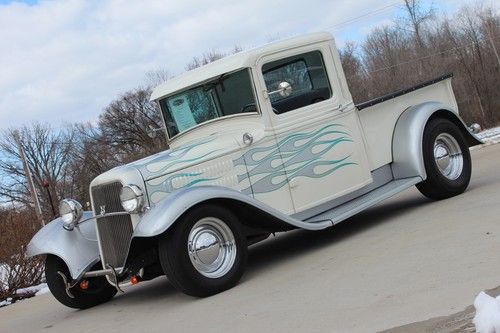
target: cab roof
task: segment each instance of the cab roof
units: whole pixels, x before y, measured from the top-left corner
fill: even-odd
[[[271,43],[252,49],[244,51],[238,53],[218,60],[208,64],[181,74],[160,85],[154,89],[150,98],[151,101],[159,99],[178,91],[198,84],[216,77],[225,73],[229,73],[244,68],[248,68],[254,66],[260,57],[300,46],[332,40],[333,36],[329,33],[325,32],[319,32],[291,38]]]

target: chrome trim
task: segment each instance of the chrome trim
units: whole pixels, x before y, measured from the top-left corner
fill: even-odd
[[[220,278],[227,274],[233,266],[236,259],[237,249],[234,235],[230,227],[223,221],[214,217],[205,217],[196,222],[189,233],[187,247],[190,260],[196,270],[205,277],[212,278]]]
[[[108,280],[117,290],[123,293],[125,292],[120,288],[120,284],[118,280],[118,274],[115,268],[112,266],[108,264],[106,265],[111,272],[111,274],[106,276]]]
[[[59,213],[63,222],[63,228],[68,231],[73,230],[78,223],[82,216],[83,211],[82,206],[79,202],[73,199],[62,199],[59,205]],[[69,222],[64,221],[63,215],[67,215],[67,214],[71,214],[71,221]],[[65,213],[63,210],[66,208],[70,210]]]
[[[247,132],[243,134],[242,140],[245,145],[251,145],[253,142],[253,136],[249,133]]]
[[[91,187],[92,198],[96,223],[96,230],[103,268],[107,268],[106,264],[110,264],[114,267],[122,267],[126,259],[125,256],[128,249],[133,231],[133,227],[132,216],[137,215],[124,211],[120,201],[119,194],[123,185],[122,181],[116,180],[109,182]],[[112,211],[104,214],[97,214],[95,207],[104,204]]]
[[[86,222],[90,220],[95,220],[99,218],[107,217],[111,216],[130,215],[135,214],[133,213],[125,212],[125,211],[123,212],[114,212],[102,214],[91,216],[93,217],[89,217],[83,220],[78,223],[79,224]]]
[[[142,189],[138,186],[133,184],[126,184],[128,185],[124,185],[120,191],[120,203],[122,204],[122,208],[127,212],[134,213],[139,213],[143,210],[145,202],[144,193]],[[137,201],[137,206],[134,210],[128,211],[123,206],[123,202],[127,200],[123,200],[122,196],[123,192],[126,189],[130,189],[133,193]],[[103,213],[102,209],[100,213]]]
[[[79,282],[75,281],[73,283],[69,283],[67,277],[61,271],[57,271],[57,274],[60,275],[63,281],[63,283],[65,287],[65,291],[68,296],[69,297],[73,299],[76,297],[71,293],[71,288],[73,288]]]
[[[90,278],[102,276],[112,275],[113,273],[114,272],[110,269],[101,269],[103,270],[90,271],[83,274],[83,278]]]
[[[462,174],[463,168],[463,155],[460,146],[454,137],[448,133],[441,133],[436,138],[434,144],[434,158],[438,169],[441,174],[448,179],[455,180]]]

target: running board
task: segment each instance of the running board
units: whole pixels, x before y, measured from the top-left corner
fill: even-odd
[[[404,190],[422,181],[421,177],[413,177],[402,179],[394,180],[382,186],[359,197],[325,212],[305,220],[303,222],[313,224],[325,222],[329,221],[333,225],[334,225],[380,202],[391,197]]]

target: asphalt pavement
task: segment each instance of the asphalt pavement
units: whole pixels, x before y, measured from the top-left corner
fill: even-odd
[[[469,188],[463,195],[437,202],[429,201],[415,189],[409,190],[328,230],[318,232],[296,231],[280,234],[250,248],[248,268],[239,285],[229,291],[204,299],[193,298],[176,291],[164,277],[127,288],[125,293],[117,295],[111,302],[86,310],[76,310],[64,307],[49,294],[38,296],[0,309],[0,332],[230,332],[373,332],[460,312],[470,305],[479,291],[500,286],[500,144],[472,150],[473,162],[473,174]]]

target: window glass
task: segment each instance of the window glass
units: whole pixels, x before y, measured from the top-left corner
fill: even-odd
[[[331,98],[331,90],[321,52],[315,51],[271,62],[264,65],[262,70],[266,87],[274,112],[278,114],[283,113],[309,105]]]
[[[160,100],[160,104],[170,138],[197,125],[213,119],[236,114],[252,112],[257,112],[250,73],[248,69],[244,69],[230,74],[224,74],[210,81],[198,86],[178,93]]]

